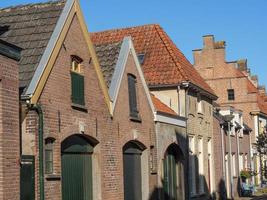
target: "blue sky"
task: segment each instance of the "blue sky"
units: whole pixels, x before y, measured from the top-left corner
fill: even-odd
[[[156,23],[161,25],[190,61],[192,62],[192,49],[202,48],[202,35],[211,34],[215,35],[216,40],[225,40],[227,47],[227,61],[231,61],[247,57],[249,66],[253,74],[257,74],[261,84],[267,85],[267,0],[265,0],[176,0],[137,0],[133,1],[121,0],[80,0],[85,17],[90,31],[97,31],[114,28],[126,27],[151,23]],[[11,5],[22,4],[32,2],[39,2],[43,0],[0,0],[0,7]]]

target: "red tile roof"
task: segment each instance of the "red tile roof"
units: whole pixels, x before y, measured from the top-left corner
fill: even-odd
[[[173,115],[177,115],[177,113],[174,113],[176,112],[172,110],[172,109],[162,102],[156,97],[152,94],[151,95],[152,101],[155,107],[156,111],[157,111]]]
[[[247,87],[248,93],[256,93],[259,91],[257,89],[249,79],[247,81]]]
[[[144,53],[145,55],[143,66],[144,75],[148,84],[152,86],[161,85],[175,85],[179,84],[184,81],[188,81],[194,84],[203,89],[209,93],[215,95],[214,91],[208,85],[182,53],[176,46],[169,37],[159,25],[154,24],[150,25],[146,25],[128,28],[109,30],[95,33],[91,33],[91,37],[94,44],[100,44],[120,41],[126,36],[131,36],[134,44],[135,49],[138,54]]]
[[[247,80],[247,85],[248,93],[256,93],[257,95],[257,102],[259,109],[262,113],[267,114],[267,102],[265,102],[265,98],[267,97],[265,97],[259,93],[259,91],[253,83],[248,79]]]

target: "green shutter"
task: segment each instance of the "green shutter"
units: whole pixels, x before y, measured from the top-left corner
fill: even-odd
[[[71,72],[71,76],[72,92],[72,101],[74,104],[85,105],[84,98],[84,76],[81,75],[77,73],[73,72]]]
[[[35,173],[34,168],[35,170],[34,161],[34,156],[26,155],[22,155],[21,158],[20,178],[20,199],[23,200],[34,200],[35,198]]]
[[[136,79],[133,75],[129,74],[128,77],[128,85],[129,99],[130,115],[133,117],[138,117],[137,101],[136,96]]]

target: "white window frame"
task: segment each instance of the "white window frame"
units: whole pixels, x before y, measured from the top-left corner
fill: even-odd
[[[232,176],[235,177],[237,176],[236,167],[236,157],[235,153],[232,153],[232,172],[233,172]]]
[[[202,100],[200,95],[198,95],[197,98],[197,113],[203,114],[203,100]]]
[[[191,176],[190,188],[191,188],[190,195],[192,196],[196,195],[196,183],[195,176],[196,178],[195,169],[195,155],[196,157],[195,152],[196,154],[195,149],[195,136],[190,135],[189,138],[189,154],[190,158],[189,162],[191,166],[190,174]]]
[[[203,193],[205,192],[204,189],[204,162],[203,141],[203,137],[198,137],[198,154],[199,170],[198,168],[199,172],[199,193]]]

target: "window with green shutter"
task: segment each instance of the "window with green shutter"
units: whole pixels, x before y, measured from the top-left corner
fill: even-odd
[[[134,75],[130,74],[128,74],[128,85],[129,99],[130,115],[130,117],[137,118],[139,118],[137,104],[136,86],[136,77]]]
[[[72,103],[81,105],[85,105],[84,96],[84,76],[83,76],[80,74],[72,71],[71,73],[71,77],[72,93]]]

